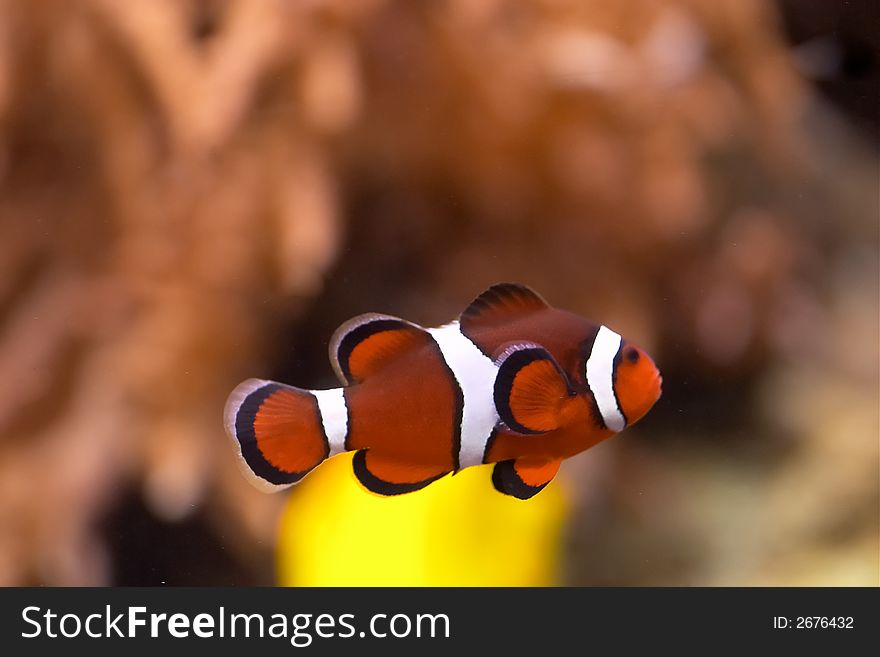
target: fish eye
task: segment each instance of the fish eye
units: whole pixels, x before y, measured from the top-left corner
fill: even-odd
[[[624,355],[628,362],[633,363],[638,362],[640,356],[639,355],[638,350],[633,347],[629,347],[625,350]]]

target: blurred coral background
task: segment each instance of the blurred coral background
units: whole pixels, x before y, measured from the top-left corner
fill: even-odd
[[[0,585],[429,584],[697,585],[879,585],[880,554],[878,128],[878,4],[784,0],[488,0],[482,1],[0,0]],[[249,375],[312,388],[334,386],[326,345],[336,325],[360,312],[379,311],[433,326],[448,322],[487,285],[507,279],[531,285],[554,304],[607,324],[649,349],[664,374],[664,397],[639,426],[565,463],[557,481],[529,503],[492,492],[487,468],[472,469],[404,499],[380,500],[357,489],[343,456],[323,466],[288,494],[265,496],[243,479],[221,421],[225,396]]]

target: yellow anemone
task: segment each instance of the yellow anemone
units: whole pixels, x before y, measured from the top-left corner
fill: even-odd
[[[418,492],[386,498],[365,491],[353,476],[350,454],[337,456],[320,466],[290,494],[282,516],[278,549],[278,583],[287,586],[544,586],[557,584],[561,529],[566,507],[562,486],[555,480],[531,500],[523,501],[496,492],[491,484],[491,466],[473,467],[445,477]]]

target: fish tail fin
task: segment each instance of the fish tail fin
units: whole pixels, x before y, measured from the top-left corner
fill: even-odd
[[[225,405],[224,422],[226,430],[236,446],[244,466],[244,471],[257,486],[267,491],[276,491],[297,483],[314,468],[331,455],[330,443],[327,436],[318,397],[331,395],[344,400],[341,388],[334,391],[309,391],[267,380],[249,379],[237,386],[230,395]]]

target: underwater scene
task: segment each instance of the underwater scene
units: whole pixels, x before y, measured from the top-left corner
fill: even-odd
[[[880,586],[880,238],[877,4],[782,0],[487,0],[482,2],[166,0],[0,0],[0,586]]]

